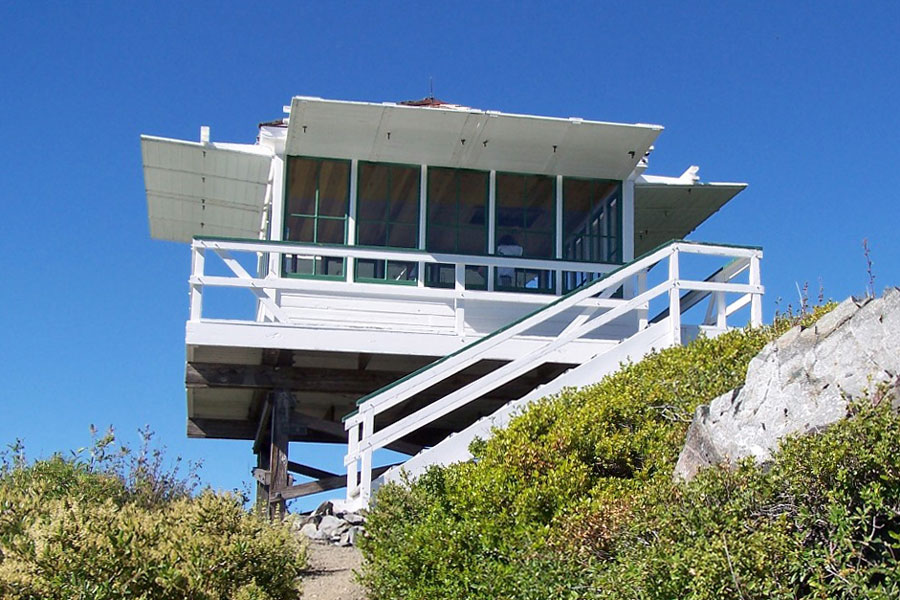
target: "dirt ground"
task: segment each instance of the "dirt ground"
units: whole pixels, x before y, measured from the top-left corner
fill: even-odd
[[[362,587],[355,581],[353,570],[358,568],[361,563],[361,555],[358,549],[351,547],[340,547],[312,542],[309,545],[308,560],[309,564],[308,569],[303,576],[303,590],[302,599],[307,600],[365,600],[366,597]]]

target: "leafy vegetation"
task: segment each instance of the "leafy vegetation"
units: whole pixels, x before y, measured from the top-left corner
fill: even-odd
[[[305,564],[305,548],[282,526],[269,524],[244,511],[241,496],[203,491],[194,496],[197,481],[193,470],[181,477],[177,465],[165,469],[161,451],[149,449],[150,433],[143,432],[145,442],[137,453],[116,444],[111,431],[96,442],[85,458],[82,451],[67,459],[59,455],[28,464],[18,442],[0,463],[0,597],[7,599],[162,599],[235,600],[297,598],[298,575]]]
[[[688,484],[673,482],[672,471],[694,408],[742,383],[751,357],[792,323],[782,320],[772,327],[740,331],[659,352],[586,389],[570,390],[538,402],[486,442],[473,444],[474,462],[432,469],[413,484],[383,486],[368,522],[363,580],[373,599],[506,598],[891,598],[900,596],[900,470],[900,419],[884,404],[860,403],[857,414],[820,435],[786,441],[767,471],[748,463],[733,471],[711,468]],[[804,317],[807,324],[826,308]]]

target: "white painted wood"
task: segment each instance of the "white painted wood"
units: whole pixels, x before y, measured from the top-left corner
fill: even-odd
[[[760,275],[760,261],[761,255],[758,253],[750,257],[750,266],[749,277],[750,285],[758,287],[758,291],[752,293],[751,300],[751,311],[750,324],[754,327],[762,326],[762,307],[761,303],[762,289]]]
[[[299,350],[396,355],[400,357],[413,356],[444,356],[459,350],[467,344],[450,330],[446,333],[400,330],[396,327],[373,328],[365,330],[312,323],[286,325],[272,322],[264,323],[205,319],[199,322],[186,322],[186,342],[188,349],[197,346],[228,346],[242,348],[254,348],[273,347]],[[580,364],[615,342],[610,340],[585,338],[571,343],[550,358],[556,362]],[[547,337],[517,336],[491,350],[483,358],[493,360],[512,360],[546,343]],[[468,341],[477,338],[473,335]]]
[[[542,347],[505,365],[485,376],[465,386],[380,430],[368,439],[364,436],[360,443],[361,451],[369,448],[376,449],[394,441],[455,410],[490,391],[520,376],[546,361],[548,354],[559,347],[604,324],[613,318],[624,314],[672,287],[669,282],[663,282],[652,289],[620,306],[590,320],[573,330],[554,339]],[[372,398],[363,405],[372,404],[372,412],[377,414],[396,404],[389,399],[376,404]],[[357,419],[352,417],[346,423],[351,423]]]
[[[691,290],[715,292],[719,291],[727,293],[743,293],[760,294],[764,293],[764,289],[761,285],[706,281],[699,281],[679,280],[679,286],[681,290]]]
[[[637,317],[638,321],[637,326],[638,331],[644,330],[648,325],[648,319],[649,303],[646,303],[637,310]],[[647,281],[648,269],[643,269],[637,273],[636,294],[639,295],[644,293],[647,289]]]
[[[349,102],[296,97],[292,102],[286,145],[287,153],[314,156],[356,157],[365,160],[525,173],[535,173],[623,180],[630,174],[663,128],[657,125],[607,123],[582,119],[565,119],[441,107],[422,108],[392,104]],[[389,123],[390,141],[385,135]],[[565,139],[562,145],[555,141]]]
[[[348,498],[359,494],[358,461],[354,458],[351,463],[346,462],[345,456],[345,465],[347,467],[347,494]],[[360,432],[360,425],[351,428],[347,431],[348,435],[348,451],[347,456],[357,457],[358,451],[358,447]]]
[[[282,323],[289,323],[290,319],[286,312],[276,303],[274,299],[266,293],[266,283],[258,283],[268,281],[254,278],[246,271],[240,263],[229,254],[226,250],[216,249],[216,253],[230,269],[239,279],[250,283],[249,289],[266,308],[276,320]]]
[[[423,372],[414,378],[400,382],[389,390],[389,395],[381,395],[370,398],[367,402],[373,403],[378,411],[382,411],[431,386],[438,381],[473,364],[494,347],[567,309],[613,285],[617,287],[627,278],[633,275],[643,267],[645,263],[654,263],[671,253],[670,248],[663,248],[638,262],[626,266],[602,280],[598,281],[554,302],[537,312],[482,340],[468,348],[466,352],[447,358],[438,365]],[[617,312],[618,308],[611,309],[610,313]]]
[[[752,248],[732,246],[722,246],[718,245],[687,242],[678,242],[673,246],[680,250],[687,250],[690,254],[717,256],[731,258],[751,258],[755,256],[761,257],[761,251],[757,248]]]
[[[630,177],[623,182],[622,189],[622,244],[623,262],[628,263],[635,259],[634,251],[634,237],[635,233],[634,220],[635,203],[634,196],[634,179]]]
[[[200,320],[202,315],[202,305],[203,285],[200,283],[190,283],[191,292],[190,301],[190,320],[195,322]],[[192,246],[191,250],[192,260],[192,280],[194,275],[200,275],[204,272],[205,254],[205,248],[196,246]]]
[[[669,318],[671,326],[673,345],[677,345],[681,343],[681,319],[680,290],[678,286],[679,274],[679,246],[675,245],[671,248],[669,260],[669,280],[668,278],[669,289],[668,293],[669,299]]]
[[[373,451],[369,448],[364,448],[360,454],[360,462],[359,491],[360,500],[367,505],[371,496],[372,486],[372,457]],[[362,439],[370,438],[373,434],[374,428],[374,411],[368,410],[364,410],[362,414]]]
[[[513,417],[537,399],[560,392],[563,388],[582,386],[597,382],[607,375],[618,370],[620,364],[639,360],[652,350],[659,350],[669,346],[671,339],[668,321],[661,321],[582,365],[565,373],[547,384],[539,387],[521,398],[507,404],[491,415],[483,418],[460,432],[451,436],[434,446],[407,460],[403,465],[390,470],[373,483],[374,488],[384,483],[401,481],[401,471],[414,480],[432,465],[445,465],[470,460],[469,446],[476,438],[487,439],[491,437],[493,429],[505,427]]]
[[[358,177],[358,159],[351,159],[349,195],[349,202],[347,220],[347,244],[351,246],[356,245],[356,235],[357,229],[356,225],[357,213]],[[355,261],[346,257],[345,262],[346,282],[353,282],[355,278]]]
[[[751,294],[746,295],[742,296],[730,304],[726,307],[725,312],[726,317],[733,314],[745,306],[751,303]]]
[[[491,169],[489,177],[488,219],[488,252],[491,256],[495,254],[496,244],[495,234],[496,228],[496,171]],[[488,267],[488,281],[487,290],[493,293],[495,284],[495,269]]]

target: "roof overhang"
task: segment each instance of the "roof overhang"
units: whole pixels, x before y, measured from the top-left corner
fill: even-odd
[[[670,240],[684,238],[741,191],[747,187],[747,183],[706,183],[694,182],[688,183],[672,178],[673,182],[663,182],[666,178],[654,178],[648,177],[638,179],[635,183],[634,220],[635,226],[634,255],[638,256]]]
[[[508,114],[455,107],[417,107],[386,103],[382,104],[326,100],[306,97],[294,97],[291,106],[286,148],[286,154],[330,158],[351,158],[369,161],[421,164],[458,168],[613,179],[623,180],[631,174],[663,128],[657,125],[608,123],[572,118],[568,119]]]
[[[269,186],[272,152],[263,146],[255,145],[199,143],[148,136],[141,136],[142,157],[151,235],[155,239],[189,242],[197,235],[258,238],[263,224],[262,218]]]

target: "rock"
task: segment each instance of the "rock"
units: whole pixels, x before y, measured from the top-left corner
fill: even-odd
[[[316,539],[316,536],[318,529],[315,523],[310,522],[303,525],[299,530],[301,534],[310,539]]]
[[[324,538],[329,538],[335,535],[338,535],[350,527],[345,521],[337,517],[330,515],[325,515],[319,524],[318,531]]]
[[[364,516],[357,513],[346,513],[340,516],[351,525],[363,525],[366,520]]]
[[[849,399],[867,396],[877,401],[888,393],[893,406],[900,404],[900,291],[892,287],[879,299],[848,299],[809,328],[795,327],[766,346],[750,363],[743,388],[724,394],[696,411],[675,470],[675,477],[689,480],[703,467],[726,462],[732,465],[744,457],[754,457],[759,463],[769,460],[780,439],[788,435],[813,433],[844,417]]]
[[[362,530],[360,526],[352,526],[346,531],[341,535],[338,545],[343,546],[355,546],[357,537],[361,534]]]
[[[334,515],[333,504],[331,501],[325,501],[318,506],[311,514],[311,516],[318,517],[329,515]]]

